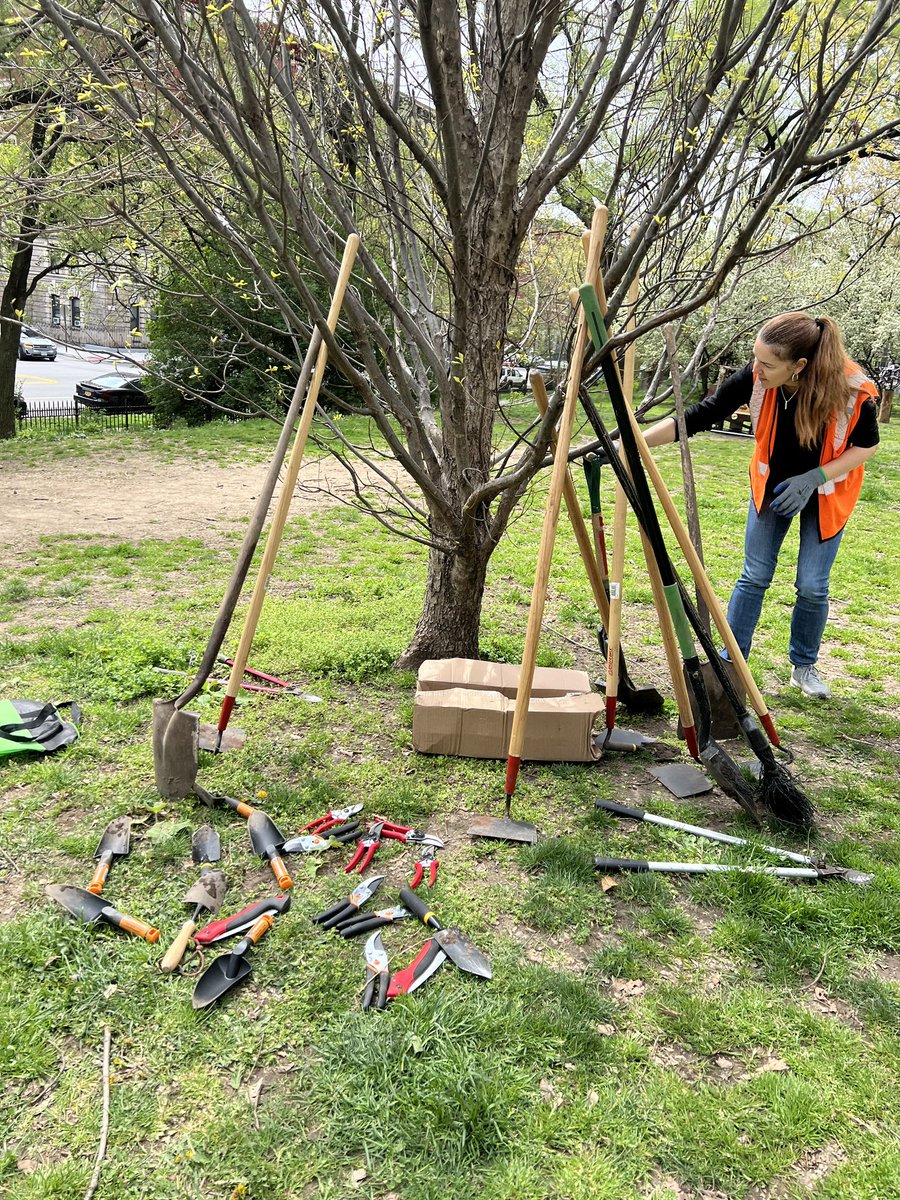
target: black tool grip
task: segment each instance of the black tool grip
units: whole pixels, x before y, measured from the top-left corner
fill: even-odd
[[[609,872],[625,871],[638,872],[646,872],[651,870],[649,862],[642,860],[635,860],[594,856],[594,870]]]
[[[325,910],[311,918],[312,923],[321,924],[340,913],[343,913],[347,906],[347,901],[343,900],[334,904]]]
[[[360,934],[372,931],[392,923],[391,918],[372,916],[334,926],[334,931],[346,939],[354,938]]]
[[[597,799],[595,802],[595,807],[602,809],[615,815],[636,820],[644,820],[645,816],[645,811],[628,806],[614,801],[610,801],[603,799]]]
[[[414,892],[409,889],[402,888],[399,895],[400,902],[415,916],[425,924],[436,930],[440,930],[444,928],[434,915],[427,902],[421,898]]]

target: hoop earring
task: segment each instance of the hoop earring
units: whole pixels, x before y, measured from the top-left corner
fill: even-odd
[[[794,372],[791,377],[791,382],[797,382],[799,378],[798,372]]]

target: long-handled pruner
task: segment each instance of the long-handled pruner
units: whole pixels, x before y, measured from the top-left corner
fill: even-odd
[[[673,829],[710,840],[732,845],[754,846],[782,858],[814,868],[819,872],[826,872],[819,877],[833,878],[842,877],[849,882],[860,885],[868,884],[873,879],[873,875],[845,867],[831,866],[802,853],[768,845],[760,845],[743,838],[706,827],[696,826],[612,801],[598,798],[595,802],[596,807],[617,816]]]
[[[323,703],[322,698],[316,695],[308,693],[284,680],[269,674],[244,666],[244,674],[267,682],[273,685],[269,687],[249,683],[242,681],[240,685],[242,690],[275,695],[292,695],[304,700],[309,703]],[[220,656],[216,660],[221,664],[233,668],[235,660]]]
[[[616,872],[691,874],[735,873],[754,875],[768,875],[785,878],[819,881],[840,879],[860,885],[867,885],[874,876],[844,868],[743,866],[728,864],[693,863],[612,858],[594,856],[594,869],[608,874]]]

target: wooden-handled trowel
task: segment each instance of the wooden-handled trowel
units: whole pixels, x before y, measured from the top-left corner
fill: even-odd
[[[211,825],[204,825],[195,831],[192,840],[192,860],[200,866],[200,877],[184,896],[184,903],[194,906],[192,916],[184,924],[160,963],[160,970],[169,974],[178,967],[184,955],[187,945],[198,926],[198,918],[201,910],[207,910],[214,916],[218,914],[226,892],[227,882],[223,871],[210,866],[221,859],[221,846],[218,832]]]

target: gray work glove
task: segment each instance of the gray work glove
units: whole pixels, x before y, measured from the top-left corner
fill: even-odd
[[[771,503],[772,511],[785,518],[791,518],[803,509],[816,489],[826,481],[825,474],[819,466],[805,473],[788,478],[773,488],[773,495],[778,498]]]

